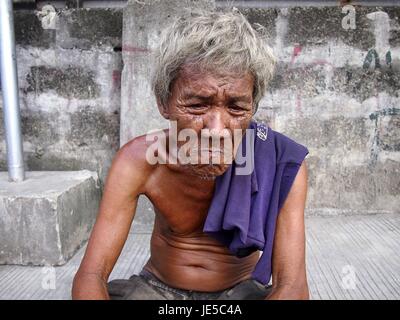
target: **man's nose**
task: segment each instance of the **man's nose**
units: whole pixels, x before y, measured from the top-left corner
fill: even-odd
[[[211,112],[205,122],[205,131],[206,136],[203,137],[210,137],[220,138],[229,137],[229,131],[227,128],[227,120],[224,116],[223,112],[219,110],[214,110],[216,111]]]

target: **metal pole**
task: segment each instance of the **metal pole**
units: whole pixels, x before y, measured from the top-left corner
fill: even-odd
[[[13,18],[13,11],[12,0],[0,0],[0,55],[1,77],[5,133],[7,153],[8,176],[10,181],[19,182],[25,179],[21,131],[20,118],[19,98],[18,95],[19,91],[18,87],[17,66],[15,48],[15,40]]]

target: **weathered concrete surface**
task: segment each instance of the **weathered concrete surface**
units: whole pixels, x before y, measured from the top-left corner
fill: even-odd
[[[98,172],[101,182],[103,182],[110,166],[112,158],[119,147],[120,91],[122,20],[122,10],[108,9],[57,9],[52,20],[40,10],[14,10],[19,88],[25,161],[27,170],[78,170],[85,169]],[[0,102],[0,170],[6,170],[2,102]]]
[[[266,96],[262,101],[256,119],[267,123],[275,129],[306,145],[310,151],[308,158],[309,172],[309,186],[307,214],[323,215],[397,212],[400,202],[400,152],[397,138],[400,127],[399,121],[400,61],[400,48],[394,39],[399,27],[400,7],[355,7],[355,29],[342,28],[342,19],[346,16],[339,7],[322,8],[298,8],[278,9],[276,39],[272,44],[279,61],[276,75]],[[305,28],[302,21],[308,21]]]
[[[398,253],[400,246],[398,239],[400,235],[400,214],[378,214],[377,215],[336,217],[307,217],[306,222],[306,237],[307,241],[306,258],[307,273],[311,299],[317,300],[321,299],[330,300],[342,299],[383,300],[400,298],[400,259]],[[0,266],[0,299],[71,299],[71,293],[72,281],[84,254],[85,246],[66,264],[60,267],[50,268],[22,266]],[[109,279],[127,279],[133,274],[138,274],[150,256],[150,233],[139,232],[134,222],[126,243]]]
[[[27,179],[20,183],[12,183],[8,182],[7,172],[0,172],[0,264],[41,265],[61,265],[68,261],[76,251],[87,239],[96,217],[100,201],[101,191],[97,174],[86,170],[72,172],[64,171],[48,171],[34,172],[28,171],[26,175]]]
[[[175,16],[188,15],[190,8],[206,8],[211,9],[215,6],[213,0],[205,0],[199,1],[187,0],[183,1],[173,0],[164,1],[154,0],[136,1],[130,0],[124,10],[123,17],[123,24],[122,53],[124,65],[121,78],[121,112],[120,145],[124,144],[132,138],[145,133],[152,129],[164,128],[169,125],[160,115],[158,111],[156,102],[152,92],[150,84],[152,68],[152,57],[151,52],[157,47],[161,31],[170,23]]]

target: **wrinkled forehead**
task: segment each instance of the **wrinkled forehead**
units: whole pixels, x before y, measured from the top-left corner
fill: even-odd
[[[235,70],[220,70],[216,69],[214,70],[202,67],[190,65],[184,65],[179,71],[171,89],[178,89],[181,93],[194,92],[202,92],[210,94],[216,94],[218,90],[222,90],[227,94],[235,95],[236,93],[253,95],[254,80],[253,76],[249,71]]]

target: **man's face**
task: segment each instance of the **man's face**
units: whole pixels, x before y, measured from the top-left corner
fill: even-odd
[[[224,150],[224,137],[233,143],[234,129],[240,129],[243,135],[251,120],[253,113],[253,78],[250,73],[244,74],[227,73],[225,74],[202,71],[194,67],[184,67],[180,72],[171,89],[171,96],[164,115],[172,121],[176,121],[178,133],[185,129],[192,129],[198,137],[198,144],[191,147],[192,151],[197,148],[200,157],[215,157],[218,153],[221,160],[217,163],[207,164],[191,164],[188,168],[192,173],[210,177],[223,174],[230,164],[225,160],[233,156],[237,150],[229,148]],[[219,141],[219,148],[212,145],[211,140]],[[211,141],[201,145],[201,139]],[[178,149],[186,142],[178,142]],[[231,153],[228,158],[227,150]]]

